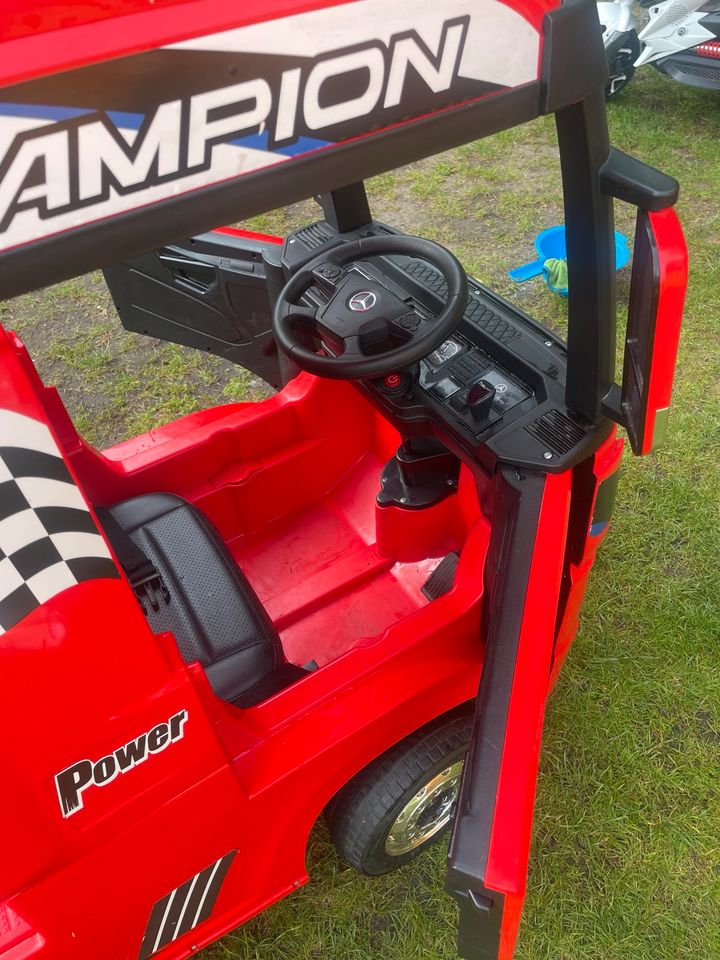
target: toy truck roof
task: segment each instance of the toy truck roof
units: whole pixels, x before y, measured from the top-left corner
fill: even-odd
[[[593,0],[571,0],[560,6],[551,0],[392,0],[261,0],[243,5],[217,0],[110,0],[103,4],[5,0],[0,54],[0,296],[11,296],[122,259],[218,225],[242,219],[341,186],[565,107],[602,88],[606,69]]]

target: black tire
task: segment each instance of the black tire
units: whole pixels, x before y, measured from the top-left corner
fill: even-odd
[[[451,825],[455,802],[449,795],[451,790],[457,791],[453,778],[455,770],[452,766],[464,760],[471,732],[472,714],[454,712],[436,720],[410,735],[379,757],[353,778],[336,796],[326,810],[325,814],[332,839],[341,857],[363,874],[378,875],[392,871],[413,859],[441,836]],[[417,845],[404,852],[389,853],[385,845],[397,846],[398,842],[390,833],[398,818],[422,788],[434,783],[434,790],[424,802],[429,804],[420,816]],[[422,832],[432,829],[437,822],[436,832],[424,840]],[[449,821],[440,827],[440,821],[449,814]],[[432,820],[434,802],[436,806],[436,821]],[[422,828],[422,816],[427,816],[427,824]]]
[[[633,77],[635,70],[634,64],[640,54],[640,43],[637,33],[633,30],[616,38],[606,49],[606,54],[608,61],[609,81],[605,89],[605,101],[611,100],[624,89]]]

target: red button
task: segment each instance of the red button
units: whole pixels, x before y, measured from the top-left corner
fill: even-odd
[[[398,373],[393,373],[388,375],[384,379],[384,385],[389,389],[395,389],[399,387],[402,382],[402,376]]]

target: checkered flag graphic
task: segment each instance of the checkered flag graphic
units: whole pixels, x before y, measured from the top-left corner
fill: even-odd
[[[9,630],[33,610],[63,590],[85,580],[118,576],[118,571],[79,490],[75,484],[47,426],[36,420],[8,410],[0,410],[0,634]]]

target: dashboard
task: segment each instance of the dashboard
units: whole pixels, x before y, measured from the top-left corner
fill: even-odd
[[[561,339],[468,275],[469,297],[464,316],[452,336],[417,364],[386,376],[359,383],[405,437],[435,435],[470,453],[490,468],[497,461],[554,472],[564,471],[598,447],[613,428],[609,421],[592,426],[565,406],[566,347]],[[395,254],[379,256],[354,267],[402,298],[422,318],[431,319],[443,305],[446,288],[442,276],[425,261]],[[361,236],[397,234],[397,230],[376,221],[361,231],[339,235],[325,220],[300,229],[286,240],[282,263],[288,273],[321,253],[323,248]],[[307,290],[307,302],[316,307],[329,297],[321,282]]]

